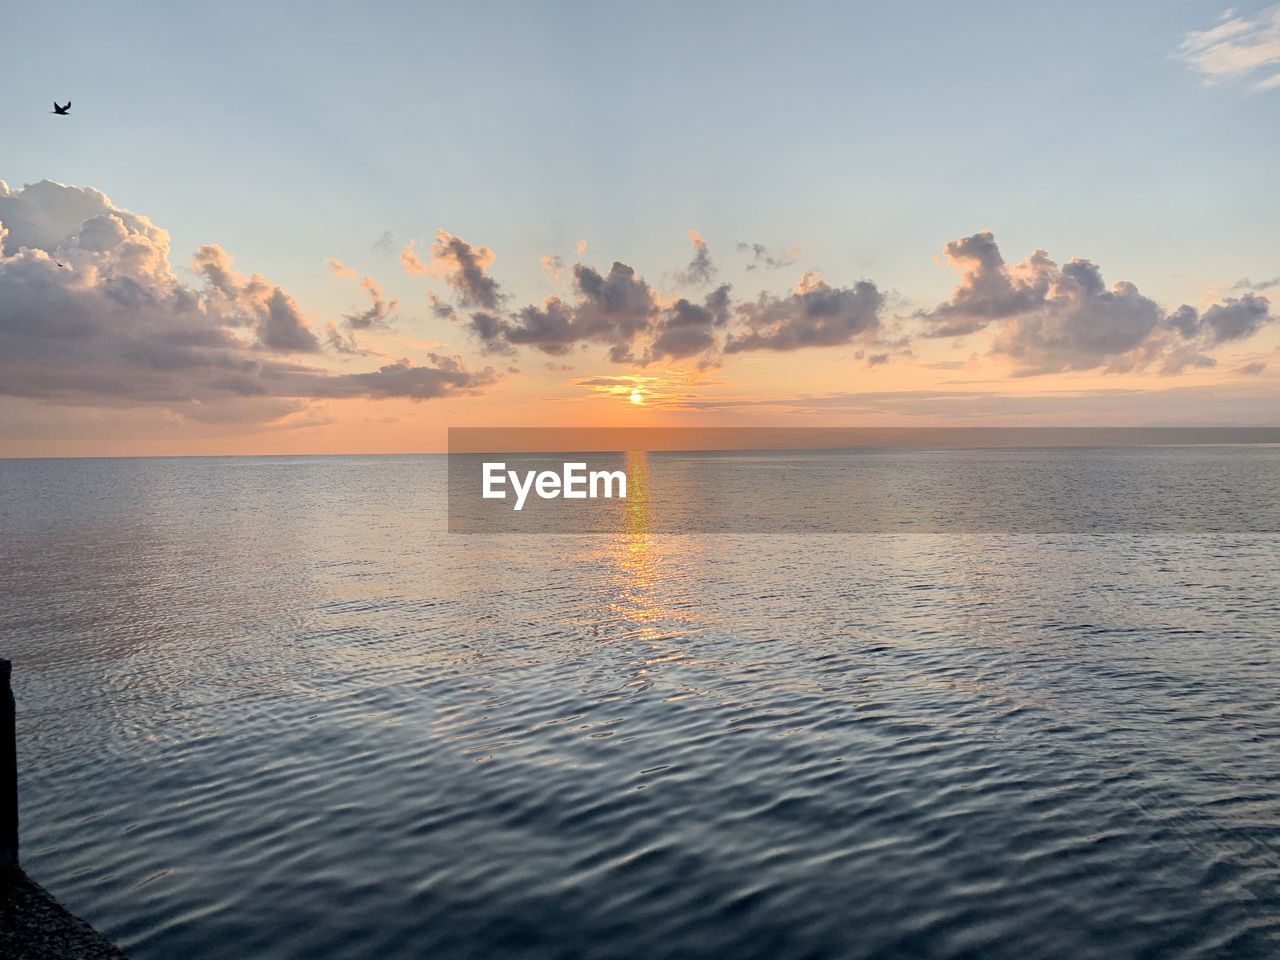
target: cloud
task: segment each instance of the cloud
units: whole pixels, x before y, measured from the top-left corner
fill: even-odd
[[[1208,332],[1208,338],[1211,345],[1244,339],[1254,334],[1271,319],[1268,298],[1255,294],[1247,294],[1239,298],[1229,298],[1206,309],[1200,319],[1201,327]]]
[[[4,245],[0,263],[0,394],[57,404],[120,407],[154,405],[190,412],[192,404],[200,405],[202,417],[273,420],[298,407],[285,401],[359,396],[422,399],[475,392],[497,381],[493,370],[468,371],[455,356],[432,355],[430,365],[415,366],[404,360],[367,373],[336,373],[293,359],[318,352],[321,346],[292,295],[256,274],[241,275],[229,254],[214,244],[198,247],[190,266],[202,284],[191,287],[170,268],[168,235],[144,218],[117,207],[101,192],[45,182],[18,190],[0,189]]]
[[[1055,266],[1043,250],[1037,250],[1023,262],[1010,267],[1005,264],[991,231],[982,231],[972,236],[951,241],[944,246],[944,257],[953,268],[963,273],[963,279],[953,292],[951,299],[937,308],[931,317],[939,324],[930,332],[935,336],[959,336],[981,329],[990,321],[1022,313],[1043,302],[1048,291]]]
[[[696,304],[684,298],[679,299],[663,316],[657,325],[654,338],[646,356],[646,362],[683,359],[709,353],[717,347],[717,341],[713,331],[727,323],[730,316],[730,285],[723,284],[705,298],[703,304]]]
[[[420,244],[419,240],[410,240],[401,251],[399,255],[400,262],[407,273],[411,276],[428,275],[432,272],[430,266],[420,258],[417,251]]]
[[[1243,375],[1252,376],[1258,375],[1264,372],[1267,368],[1267,363],[1264,361],[1254,361],[1245,364],[1237,368],[1236,372]]]
[[[119,222],[120,238],[152,250],[168,249],[169,235],[146,218],[117,207],[101,192],[90,188],[72,188],[47,180],[13,191],[0,179],[0,221],[7,233],[0,253],[10,257],[24,247],[51,252],[69,238],[76,236],[88,222],[104,216]]]
[[[320,351],[320,342],[310,329],[297,302],[281,288],[256,273],[246,278],[235,270],[232,258],[218,245],[204,245],[198,248],[191,261],[191,270],[206,281],[206,295],[202,301],[203,305],[226,324],[254,328],[260,345],[270,350],[285,353],[310,353]],[[168,272],[167,243],[164,252],[164,271]]]
[[[1253,91],[1280,90],[1280,3],[1266,8],[1252,17],[1236,15],[1231,9],[1225,12],[1216,26],[1206,30],[1189,32],[1174,53],[1174,57],[1186,63],[1203,77],[1207,84],[1250,79]]]
[[[754,350],[786,351],[817,346],[833,346],[857,340],[870,340],[879,332],[881,324],[880,313],[886,300],[873,282],[861,281],[849,288],[833,287],[814,273],[807,273],[788,296],[780,298],[763,291],[757,300],[739,305],[737,312],[745,331],[728,337],[723,351],[728,354]]]
[[[371,276],[365,275],[360,281],[360,286],[369,296],[372,304],[365,310],[345,315],[343,319],[348,329],[352,330],[385,329],[389,327],[391,315],[397,307],[398,300],[392,299],[388,301],[381,286]],[[358,271],[333,258],[326,258],[324,262],[334,275],[344,279],[354,279],[359,275]],[[329,332],[330,343],[335,343],[333,330]],[[338,348],[344,352],[352,352],[339,345]],[[336,343],[342,343],[340,336]]]
[[[554,255],[544,255],[538,260],[548,279],[554,286],[563,288],[567,283],[563,258],[559,254]]]
[[[948,300],[922,316],[926,323],[926,337],[962,336],[994,327],[992,353],[1013,358],[1019,375],[1101,368],[1114,373],[1156,365],[1166,374],[1192,367],[1212,366],[1214,361],[1203,352],[1222,343],[1250,336],[1271,319],[1267,298],[1252,294],[1228,299],[1201,312],[1185,304],[1168,313],[1130,282],[1120,281],[1107,288],[1098,265],[1078,257],[1060,267],[1041,249],[1017,265],[1006,264],[990,230],[945,244],[944,257],[963,277]]]
[[[640,392],[644,403],[660,407],[677,407],[687,395],[688,387],[697,381],[697,377],[686,370],[669,369],[657,375],[586,376],[568,380],[566,385],[586,391],[588,396],[599,396],[629,399],[636,392]],[[703,380],[701,385],[706,385],[707,381]]]
[[[1272,278],[1255,282],[1247,278],[1243,278],[1232,285],[1232,290],[1243,290],[1253,292],[1259,292],[1279,286],[1280,286],[1280,275]]]
[[[741,252],[747,252],[752,254],[752,260],[746,264],[745,270],[765,269],[769,270],[783,268],[794,264],[798,258],[800,252],[799,247],[793,245],[782,252],[775,255],[770,253],[765,245],[757,243],[738,242],[737,249]]]
[[[694,248],[694,255],[688,266],[677,274],[677,283],[688,286],[698,286],[708,284],[717,272],[717,268],[712,263],[707,245],[698,231],[691,228],[687,233],[687,239]]]
[[[492,368],[477,372],[467,370],[460,357],[433,353],[428,355],[432,365],[414,365],[405,358],[371,372],[338,375],[291,374],[295,377],[307,377],[305,396],[336,398],[369,397],[374,398],[406,398],[418,401],[450,396],[474,394],[499,381],[500,377]]]
[[[856,417],[860,424],[892,423],[896,424],[1031,425],[1144,426],[1201,425],[1280,425],[1280,404],[1273,403],[1274,393],[1260,401],[1255,385],[1225,384],[1151,389],[1115,388],[1053,391],[1039,394],[1008,393],[997,390],[936,389],[847,392],[769,397],[672,397],[665,406],[695,411],[767,409],[799,417],[818,416]]]
[[[580,344],[593,342],[608,345],[610,358],[616,362],[634,361],[633,346],[638,337],[648,332],[659,309],[655,294],[633,268],[616,261],[606,275],[589,266],[580,263],[573,267],[573,278],[578,297],[571,303],[557,296],[546,298],[541,305],[530,305],[523,308],[505,325],[502,334],[510,344],[531,347],[549,355],[563,356]]]
[[[388,230],[383,233],[371,246],[372,249],[378,250],[387,253],[393,252],[396,244],[395,238],[392,232]]]
[[[390,324],[390,318],[399,303],[394,299],[387,299],[380,285],[371,277],[367,275],[360,280],[360,286],[370,297],[370,306],[363,311],[351,313],[344,316],[345,323],[351,330],[386,329]]]
[[[480,344],[483,353],[491,355],[512,356],[518,351],[506,340],[510,328],[508,323],[498,315],[482,311],[473,311],[465,323],[468,331]]]
[[[487,354],[510,354],[514,348],[529,347],[550,356],[563,357],[588,344],[604,345],[611,362],[646,364],[699,357],[699,368],[712,366],[724,340],[729,352],[766,349],[780,351],[874,340],[885,299],[872,283],[865,281],[847,289],[835,288],[814,274],[806,275],[790,296],[781,299],[764,292],[756,302],[734,305],[726,283],[699,301],[693,297],[667,298],[654,291],[632,266],[616,260],[606,274],[582,262],[568,269],[560,256],[542,256],[539,262],[552,282],[572,289],[571,295],[553,295],[508,313],[500,308],[507,299],[487,270],[494,256],[487,248],[473,246],[441,230],[428,264],[423,262],[412,243],[401,254],[410,272],[443,276],[458,293],[460,304],[490,303],[496,306],[463,315],[431,293],[434,313],[464,326]],[[715,272],[706,244],[695,229],[687,236],[695,251],[693,262],[676,278],[683,283],[705,283]],[[724,333],[736,325],[739,334],[724,339]]]
[[[442,319],[457,320],[457,313],[453,306],[434,293],[429,291],[427,295],[428,302],[433,316]]]
[[[488,247],[476,247],[444,230],[438,230],[429,251],[431,260],[425,263],[418,255],[416,241],[412,241],[401,251],[400,258],[403,266],[411,276],[426,275],[440,278],[453,289],[462,307],[474,307],[491,310],[498,308],[503,298],[498,283],[486,272],[496,258]]]
[[[329,257],[324,259],[324,265],[336,276],[345,279],[354,279],[359,275],[357,270],[346,265],[338,259]]]

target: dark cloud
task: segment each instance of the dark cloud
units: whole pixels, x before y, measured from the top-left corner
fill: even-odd
[[[1107,287],[1098,265],[1078,257],[1060,267],[1041,249],[1012,267],[1005,262],[991,233],[987,231],[947,243],[943,254],[963,276],[949,300],[924,315],[927,336],[961,336],[993,327],[993,352],[1013,358],[1019,375],[1099,368],[1116,373],[1156,364],[1165,374],[1214,364],[1204,351],[1220,343],[1249,336],[1271,319],[1267,299],[1253,295],[1227,300],[1200,313],[1188,304],[1168,312],[1126,280]]]
[[[491,369],[477,372],[466,369],[460,358],[431,353],[431,366],[415,366],[406,359],[382,367],[375,371],[340,375],[290,374],[285,380],[309,379],[306,396],[332,398],[406,398],[418,401],[448,396],[474,394],[498,381],[500,377]],[[298,390],[297,386],[281,387],[290,391]]]
[[[462,307],[493,310],[499,307],[503,298],[499,285],[487,271],[496,258],[488,247],[478,247],[443,230],[438,230],[430,249],[430,261],[425,263],[418,257],[416,244],[412,242],[403,249],[400,256],[402,264],[410,276],[426,275],[439,277],[454,290]]]
[[[231,257],[217,245],[205,245],[198,248],[191,262],[191,270],[206,281],[206,296],[203,301],[208,309],[226,324],[254,328],[260,345],[270,350],[289,353],[320,351],[320,341],[310,329],[296,301],[278,286],[255,274],[247,278],[235,271]]]
[[[267,299],[265,317],[259,323],[257,327],[260,342],[269,349],[284,352],[317,352],[320,346],[315,334],[308,328],[296,301],[279,287],[275,287]]]
[[[1189,305],[1183,304],[1168,315],[1167,320],[1168,326],[1182,338],[1189,339],[1195,336],[1200,326],[1200,320],[1198,311]]]
[[[1209,331],[1211,344],[1217,344],[1247,338],[1255,333],[1270,320],[1270,301],[1265,297],[1253,293],[1239,298],[1229,298],[1206,309],[1200,319],[1202,327]]]
[[[1259,292],[1280,286],[1280,275],[1269,279],[1255,282],[1247,278],[1243,278],[1232,285],[1232,290],[1241,290],[1253,292]]]
[[[453,306],[433,292],[428,292],[427,296],[432,315],[440,319],[446,319],[456,321],[457,317],[456,311]]]
[[[718,346],[714,330],[724,326],[730,318],[730,285],[723,284],[705,298],[703,304],[696,304],[684,298],[680,299],[666,312],[658,323],[646,358],[647,362],[683,359],[708,353]]]
[[[711,259],[708,246],[697,230],[691,228],[687,234],[687,238],[694,249],[694,255],[688,266],[682,271],[677,274],[677,283],[688,286],[700,286],[711,282],[717,271]]]
[[[345,315],[344,319],[349,328],[354,330],[385,329],[390,326],[390,319],[397,306],[397,300],[386,298],[382,289],[371,277],[365,276],[361,282],[361,287],[370,296],[371,304],[366,310]]]
[[[726,353],[760,350],[786,351],[810,347],[840,345],[859,339],[872,339],[880,329],[880,313],[884,305],[884,296],[872,282],[861,281],[849,288],[833,287],[811,272],[804,277],[789,296],[781,298],[762,292],[756,301],[739,305],[737,311],[745,332],[729,336],[724,347]]]
[[[191,417],[272,420],[314,398],[403,396],[414,400],[475,392],[497,381],[493,370],[468,371],[457,358],[434,354],[428,367],[401,361],[372,372],[336,374],[286,357],[317,352],[320,344],[295,301],[285,290],[257,275],[242,276],[222,248],[210,245],[198,248],[191,267],[203,284],[197,288],[182,282],[169,266],[168,235],[142,218],[116,207],[99,192],[45,183],[19,191],[0,190],[5,215],[15,219],[26,242],[10,251],[8,222],[0,228],[8,234],[0,262],[0,394],[58,404],[121,407],[159,405]],[[346,353],[356,351],[355,344],[329,325],[330,344]],[[87,214],[77,225],[67,218]]]
[[[351,332],[344,333],[332,322],[326,324],[325,341],[329,349],[335,352],[351,356],[366,355],[367,351],[361,347]]]
[[[371,276],[365,275],[360,281],[360,287],[370,296],[371,304],[366,310],[346,314],[343,319],[349,330],[389,329],[391,316],[398,304],[395,299],[387,300],[382,288]],[[356,279],[359,275],[358,271],[333,258],[326,258],[324,262],[334,275],[344,279]]]
[[[1253,376],[1263,373],[1267,368],[1267,363],[1264,361],[1254,361],[1243,365],[1237,368],[1236,372],[1244,375]]]
[[[515,354],[515,349],[506,339],[509,328],[508,322],[495,314],[479,311],[471,313],[466,325],[468,330],[481,345],[483,353],[508,356]]]
[[[929,318],[935,325],[928,333],[932,336],[958,336],[981,330],[992,320],[1018,315],[1043,303],[1050,287],[1055,266],[1043,250],[1037,250],[1026,260],[1012,267],[1006,265],[991,232],[983,231],[968,237],[947,242],[943,253],[952,266],[964,275],[949,301],[938,306]]]
[[[576,328],[573,307],[557,297],[549,297],[540,306],[530,305],[519,310],[514,323],[505,326],[503,334],[510,344],[531,346],[549,355],[564,355],[569,353],[577,343],[584,339]]]
[[[778,254],[771,254],[764,244],[739,242],[736,248],[741,252],[752,253],[752,260],[745,265],[747,271],[761,269],[777,269],[793,265],[798,258],[800,252],[798,247],[793,246]]]
[[[659,310],[654,293],[632,267],[616,261],[606,275],[589,266],[578,263],[572,270],[578,297],[571,303],[559,297],[549,297],[540,305],[527,306],[518,311],[503,332],[510,344],[529,346],[553,356],[565,356],[581,343],[597,343],[609,346],[609,357],[616,362],[634,361],[633,346],[637,338],[649,331]]]

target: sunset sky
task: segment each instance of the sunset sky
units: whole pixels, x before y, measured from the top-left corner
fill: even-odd
[[[6,12],[6,89],[0,108],[0,456],[434,451],[443,448],[446,426],[1280,424],[1280,6],[1165,1],[1132,4],[449,4],[316,5],[305,17],[238,2],[180,12],[165,5],[24,5]],[[74,102],[69,118],[50,114],[52,100]]]

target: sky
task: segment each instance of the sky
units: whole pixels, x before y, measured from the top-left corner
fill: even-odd
[[[0,456],[406,452],[443,449],[446,426],[1280,425],[1280,5],[1176,2],[1122,4],[546,3],[312,5],[304,17],[256,3],[180,9],[167,4],[28,4],[5,13],[6,88],[0,107]]]

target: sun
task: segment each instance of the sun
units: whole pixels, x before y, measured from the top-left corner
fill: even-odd
[[[639,389],[633,389],[630,394],[630,402],[635,405],[641,405],[644,401],[643,395]]]

